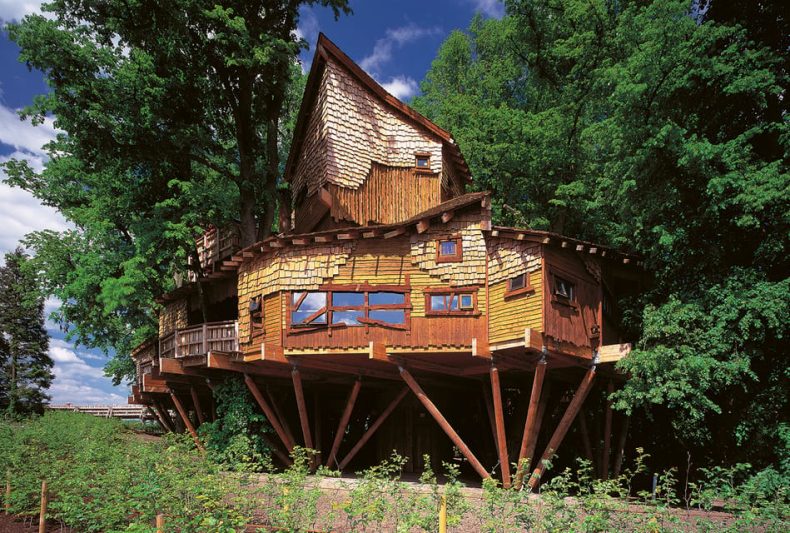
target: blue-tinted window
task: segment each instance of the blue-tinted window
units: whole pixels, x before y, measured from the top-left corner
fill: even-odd
[[[405,310],[369,310],[369,319],[396,325],[400,325],[405,323]]]
[[[292,305],[295,307],[292,312],[291,319],[292,324],[304,324],[306,320],[320,310],[326,307],[327,295],[323,292],[313,292],[309,293],[302,299],[303,292],[295,292],[292,296]],[[326,313],[323,313],[311,321],[310,324],[326,324]]]
[[[364,307],[364,293],[354,292],[332,292],[332,307]]]
[[[449,240],[445,241],[441,241],[439,244],[440,248],[439,255],[444,256],[453,256],[457,255],[457,242],[454,240]]]
[[[405,293],[385,292],[371,292],[369,295],[369,305],[373,306],[382,305],[400,305],[405,304]]]
[[[333,311],[332,318],[332,324],[345,324],[348,326],[354,326],[361,325],[358,319],[364,317],[364,311],[358,310],[360,311],[355,310],[351,311]]]

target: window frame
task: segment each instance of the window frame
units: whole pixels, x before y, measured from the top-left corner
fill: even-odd
[[[551,283],[550,294],[551,302],[554,303],[567,306],[578,310],[577,297],[578,296],[577,291],[578,280],[574,281],[574,277],[568,275],[563,272],[558,273],[558,272],[551,270]],[[557,294],[558,279],[570,285],[571,289],[571,293],[569,297]]]
[[[345,285],[325,284],[314,290],[294,290],[286,291],[287,297],[286,317],[288,334],[322,331],[326,330],[331,335],[332,330],[338,328],[350,328],[365,327],[367,332],[370,326],[401,330],[410,330],[411,311],[410,285],[373,285],[365,283]],[[293,314],[296,310],[294,299],[295,293],[315,293],[318,292],[326,294],[326,305],[315,312],[311,317],[326,314],[326,323],[293,323]],[[364,300],[362,306],[336,306],[333,302],[333,293],[350,293],[364,294]],[[369,304],[369,294],[385,292],[403,294],[403,303],[395,304]],[[384,310],[403,311],[404,319],[402,325],[369,318],[370,311],[386,311]],[[356,320],[359,324],[333,323],[334,312],[362,311],[362,316]]]
[[[429,174],[433,174],[431,167],[431,158],[432,154],[429,152],[414,152],[415,162],[414,167],[415,171],[419,173]],[[419,166],[419,159],[426,159],[426,166]]]
[[[480,316],[481,313],[478,307],[478,298],[479,286],[453,287],[429,288],[424,289],[425,305],[425,313],[426,317],[456,316]],[[453,297],[458,297],[458,309],[454,310],[433,310],[431,307],[431,297],[440,295]],[[461,300],[461,295],[472,295],[472,308],[468,309],[462,309],[460,304]]]
[[[436,263],[440,263],[463,262],[463,253],[462,238],[459,236],[452,236],[445,238],[440,238],[436,240]],[[456,250],[456,254],[441,254],[441,244],[445,242],[451,242],[451,241],[455,242]]]
[[[524,273],[511,277],[506,280],[506,284],[504,296],[506,298],[514,297],[522,294],[535,293],[535,288],[531,285],[529,272],[524,272]],[[524,278],[524,284],[522,287],[514,289],[510,286],[512,281],[519,278]]]

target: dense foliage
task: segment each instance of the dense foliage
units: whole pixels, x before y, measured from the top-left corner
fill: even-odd
[[[474,19],[467,32],[454,31],[441,47],[414,103],[417,109],[454,134],[471,167],[477,189],[492,189],[497,220],[549,229],[638,252],[652,278],[640,296],[620,303],[637,350],[619,364],[631,379],[615,396],[618,409],[656,414],[655,434],[666,440],[672,434],[686,449],[695,447],[696,460],[740,459],[765,464],[789,460],[790,367],[784,343],[790,323],[788,236],[790,185],[787,169],[790,134],[786,117],[788,21],[762,2],[742,3],[736,10],[726,1],[698,2],[671,0],[610,2],[594,0],[515,0],[506,2],[507,14],[502,20]]]
[[[399,481],[404,459],[397,456],[359,474],[358,480],[340,480],[322,469],[317,476],[309,475],[309,454],[297,448],[293,466],[281,474],[248,474],[241,471],[221,472],[215,463],[195,450],[188,436],[171,434],[165,439],[144,440],[124,428],[121,422],[65,412],[49,412],[42,417],[22,424],[0,422],[0,471],[8,473],[11,484],[10,509],[15,514],[37,515],[41,480],[46,478],[50,492],[48,516],[80,531],[153,532],[156,513],[163,513],[167,531],[242,531],[247,523],[283,531],[437,531],[441,496],[446,497],[448,528],[492,532],[519,531],[687,531],[691,528],[722,531],[786,531],[789,525],[788,480],[770,469],[750,476],[748,465],[711,470],[698,482],[681,488],[673,471],[660,474],[655,495],[633,490],[634,478],[644,474],[646,456],[640,455],[635,466],[617,479],[602,482],[593,478],[588,464],[582,464],[577,472],[565,471],[542,488],[542,499],[531,498],[528,493],[502,489],[488,480],[481,490],[465,490],[456,478],[458,468],[447,464],[444,483],[440,485],[432,471],[423,472],[420,485]]]
[[[128,351],[155,332],[153,298],[174,287],[174,277],[182,279],[202,226],[239,220],[243,246],[271,232],[278,203],[278,180],[304,85],[296,56],[306,43],[294,34],[301,4],[330,6],[337,15],[348,11],[345,0],[311,0],[267,2],[186,0],[166,3],[78,0],[60,0],[44,5],[44,15],[32,15],[8,27],[9,36],[21,47],[20,59],[45,73],[51,92],[38,96],[22,115],[36,121],[51,113],[62,133],[48,147],[50,161],[40,175],[22,160],[6,163],[7,182],[30,191],[45,204],[56,207],[75,228],[61,233],[41,231],[27,237],[26,243],[35,253],[35,267],[43,273],[44,290],[64,302],[57,315],[74,339],[88,346],[117,350],[119,357],[107,368],[116,379],[132,374]]]
[[[16,417],[43,412],[43,406],[50,398],[45,394],[54,377],[52,370],[53,362],[48,352],[49,338],[44,325],[44,300],[39,291],[37,282],[24,267],[29,258],[20,250],[4,254],[4,264],[0,265],[0,414]]]

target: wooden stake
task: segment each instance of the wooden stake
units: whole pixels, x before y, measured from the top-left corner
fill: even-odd
[[[501,470],[503,487],[508,489],[511,485],[510,468],[507,448],[507,444],[501,393],[501,389],[498,369],[492,365],[489,372],[491,383],[492,397],[494,409],[498,452]]]
[[[528,410],[520,449],[518,459],[515,483],[516,488],[521,488],[525,472],[529,470],[530,465],[524,463],[533,459],[534,451],[536,446],[538,433],[540,428],[541,421],[539,415],[539,407],[547,365],[546,360],[542,360],[536,365],[533,381]]]
[[[336,455],[338,451],[350,419],[357,398],[361,387],[361,379],[357,379],[352,387],[336,431],[331,449],[326,464],[329,469],[333,463],[337,464],[337,460]]]
[[[170,389],[170,396],[185,426],[192,436],[197,448],[202,452],[205,452],[205,449],[200,441],[196,431],[192,423],[189,419],[187,413],[180,400],[174,392]]]
[[[605,480],[608,479],[609,473],[610,449],[611,443],[612,421],[612,403],[609,397],[614,393],[614,385],[612,380],[609,380],[607,388],[607,397],[604,428],[604,439],[601,463],[601,478]]]
[[[338,465],[338,470],[343,470],[364,445],[372,436],[394,410],[409,391],[408,387],[404,386],[376,420],[363,435],[357,443]]]
[[[628,432],[630,417],[626,415],[623,418],[618,439],[613,470],[613,476],[618,477],[621,471],[624,454],[624,450]]]
[[[164,519],[164,515],[160,513],[156,515],[156,533],[164,533],[164,528],[165,524]]]
[[[47,483],[44,479],[41,486],[41,500],[40,509],[39,530],[38,528],[39,533],[46,533],[46,514],[48,502],[48,494]]]
[[[399,366],[399,371],[401,376],[420,401],[455,445],[467,459],[476,472],[483,478],[490,478],[490,475],[452,427],[435,405],[427,396],[423,390],[409,372],[404,368]]]
[[[190,386],[190,393],[192,400],[194,409],[200,426],[203,424],[205,420],[201,407],[197,391],[193,386]]]
[[[293,367],[291,374],[301,426],[305,447],[312,450],[314,448],[310,429],[308,416],[301,379],[301,375],[297,367]]]
[[[252,378],[248,374],[244,374],[245,382],[250,391],[263,411],[269,422],[285,446],[289,453],[293,452],[294,442],[289,439],[282,426],[269,405],[266,401]]]
[[[447,502],[446,495],[441,495],[441,502],[439,516],[439,533],[446,533],[447,529]]]
[[[10,514],[10,508],[11,486],[11,472],[9,468],[6,473],[6,484],[5,488],[4,509],[6,514]]]
[[[574,396],[567,408],[558,426],[555,430],[542,456],[540,461],[533,472],[528,484],[530,490],[535,488],[546,468],[546,463],[551,460],[566,434],[575,417],[580,409],[591,387],[595,377],[595,367],[591,367],[585,375]]]

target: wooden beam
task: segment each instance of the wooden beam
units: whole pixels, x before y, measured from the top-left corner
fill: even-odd
[[[156,404],[152,405],[153,411],[157,418],[164,431],[169,432],[174,432],[174,428],[167,422],[161,410],[160,406]]]
[[[291,241],[292,244],[297,246],[306,245],[310,243],[310,239],[306,238],[292,238]]]
[[[609,397],[614,393],[614,382],[610,379],[607,386],[607,394],[605,416],[603,442],[603,446],[601,462],[601,470],[600,475],[603,480],[608,479],[609,475],[610,450],[611,444],[612,420],[612,403]]]
[[[503,488],[510,488],[511,484],[510,467],[508,455],[506,434],[499,376],[499,372],[496,366],[492,365],[489,372],[490,376],[492,395],[494,410],[498,453],[502,475]]]
[[[601,346],[598,351],[598,363],[600,364],[616,362],[628,355],[632,349],[632,345],[629,343],[624,343],[622,344],[614,344]]]
[[[492,436],[492,440],[495,450],[498,454],[498,449],[497,444],[498,440],[493,401],[490,389],[486,385],[485,381],[481,381],[483,396],[483,402],[486,409],[486,412]]]
[[[270,423],[289,453],[293,452],[294,442],[289,439],[271,407],[261,393],[257,385],[249,374],[244,374],[245,383],[264,413]]]
[[[338,465],[338,470],[342,471],[371,437],[386,420],[406,395],[410,389],[405,385],[390,403],[363,435],[357,443]]]
[[[490,478],[490,475],[441,413],[435,405],[427,396],[423,390],[407,370],[403,367],[399,365],[399,371],[401,376],[418,399],[438,423],[441,428],[466,458],[478,474],[485,479]]]
[[[294,366],[291,372],[292,379],[301,426],[305,447],[309,449],[314,449],[309,423],[308,414],[304,397],[301,376],[299,369]]]
[[[383,238],[385,239],[389,239],[398,236],[403,235],[407,232],[405,227],[400,227],[388,232],[384,233]]]
[[[630,417],[626,415],[623,418],[618,438],[613,469],[613,477],[616,478],[620,475],[624,454],[624,450],[628,432]]]
[[[386,346],[382,343],[370,341],[369,346],[369,359],[374,360],[385,362],[389,362]]]
[[[430,219],[425,218],[419,221],[416,225],[416,229],[418,234],[421,234],[426,232],[430,227]]]
[[[271,388],[267,387],[266,391],[271,407],[290,442],[295,443],[296,441],[291,430],[287,417],[281,407],[277,396]]]
[[[447,211],[443,213],[442,212],[441,219],[444,224],[445,223],[449,222],[454,216],[454,211]]]
[[[189,419],[181,401],[171,389],[169,393],[174,404],[185,426],[192,436],[196,446],[201,452],[205,452],[205,449],[199,439],[195,429],[192,423]]]
[[[593,383],[596,374],[595,367],[591,367],[587,372],[567,408],[559,424],[555,430],[540,460],[532,474],[529,481],[528,486],[530,490],[534,489],[545,471],[547,462],[551,460],[561,443],[574,419],[578,413]]]
[[[539,407],[547,365],[546,359],[542,359],[536,366],[534,374],[532,387],[521,445],[518,458],[515,480],[515,487],[519,489],[522,485],[525,472],[529,470],[530,464],[523,464],[526,462],[531,461],[533,457],[540,425],[539,412]]]
[[[359,237],[359,232],[353,231],[352,232],[340,233],[337,235],[337,239],[340,240],[351,240],[358,239]]]
[[[169,425],[171,432],[176,433],[178,432],[175,424],[168,411],[164,407],[161,401],[155,400],[152,402],[162,416],[167,424]]]
[[[190,393],[192,400],[194,409],[198,419],[199,424],[202,425],[204,422],[204,416],[202,412],[197,391],[194,386],[190,386]]]
[[[317,243],[328,243],[332,241],[334,237],[333,235],[319,235],[314,237],[314,241]]]
[[[327,468],[331,468],[333,463],[337,464],[337,460],[336,455],[338,451],[350,419],[356,401],[361,388],[361,379],[357,379],[352,387],[339,422],[334,438],[333,442],[326,464]]]
[[[472,357],[476,357],[486,359],[492,359],[492,353],[489,346],[485,341],[481,342],[476,338],[472,338]]]

